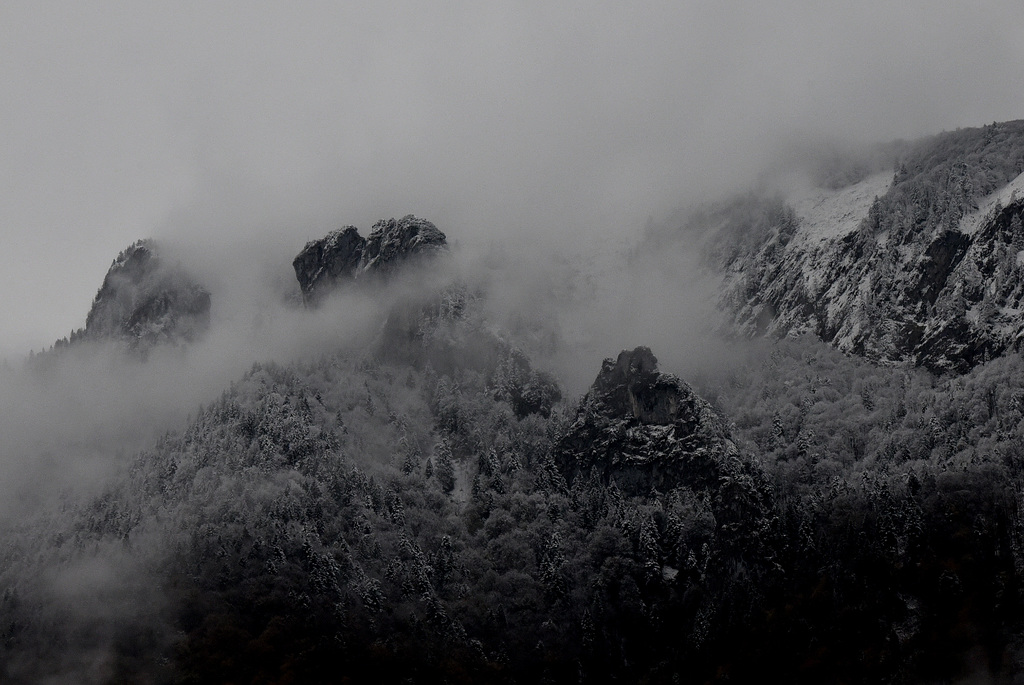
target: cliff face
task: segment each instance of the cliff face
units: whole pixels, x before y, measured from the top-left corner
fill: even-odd
[[[360,272],[390,273],[401,264],[415,257],[432,255],[447,249],[446,237],[432,222],[408,215],[399,220],[391,219],[375,222],[366,240],[360,264]]]
[[[1018,200],[1004,207],[994,209],[975,235],[953,234],[954,240],[938,246],[938,254],[929,258],[935,274],[925,271],[921,280],[932,287],[928,292],[936,295],[931,315],[920,329],[913,330],[916,360],[932,368],[961,372],[1010,350],[1021,351],[1024,340],[1024,201]]]
[[[784,335],[809,332],[839,348],[884,363],[910,362],[941,372],[961,373],[1008,350],[1022,350],[1024,339],[1024,121],[960,131],[921,143],[892,169],[838,190],[808,189],[767,198],[747,196],[695,215],[677,235],[702,244],[706,264],[722,276],[722,303],[732,329],[744,335]]]
[[[293,261],[293,266],[302,291],[304,301],[308,304],[314,302],[317,296],[341,280],[353,277],[361,261],[365,239],[360,236],[356,227],[348,226],[331,233],[322,239],[309,242]]]
[[[725,271],[724,306],[737,330],[749,335],[811,332],[842,349],[883,362],[911,362],[942,372],[962,372],[1007,350],[1020,350],[1024,334],[1024,270],[1022,264],[1024,201],[990,209],[975,233],[958,226],[940,226],[901,236],[870,231],[869,220],[845,233],[816,239],[798,223],[794,235],[786,241],[782,227],[754,253],[737,258]]]
[[[110,267],[88,313],[85,328],[75,336],[126,340],[133,348],[144,348],[160,343],[190,342],[199,337],[208,328],[211,294],[180,266],[165,263],[153,241],[145,240],[135,243],[120,254]]]
[[[309,242],[294,259],[293,266],[301,289],[304,302],[309,306],[314,305],[339,284],[371,275],[391,273],[403,263],[447,250],[446,236],[432,223],[409,214],[401,219],[381,220],[374,224],[369,235],[363,239],[356,227],[348,226],[332,232],[321,239]]]
[[[730,467],[725,463],[739,456],[725,425],[708,404],[677,377],[657,371],[657,359],[647,347],[639,347],[631,351],[622,351],[616,359],[607,359],[590,390],[583,399],[574,421],[560,438],[556,450],[560,467],[569,483],[579,477],[595,476],[605,482],[614,480],[622,491],[629,494],[644,494],[654,488],[664,492],[678,486],[706,489],[718,488],[720,476]]]

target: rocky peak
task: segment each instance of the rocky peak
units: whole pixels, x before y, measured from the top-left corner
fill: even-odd
[[[140,240],[127,248],[114,260],[104,279],[87,316],[85,328],[72,337],[109,338],[127,340],[132,347],[147,346],[161,342],[185,342],[193,340],[205,331],[209,323],[210,293],[198,283],[178,264],[168,264],[161,258],[157,244],[151,240]]]
[[[365,242],[361,264],[362,270],[384,272],[393,270],[402,262],[416,255],[432,254],[447,249],[446,237],[432,222],[408,215],[399,220],[391,219],[375,222]]]
[[[657,359],[648,347],[638,347],[631,351],[622,351],[615,360],[607,359],[603,362],[601,371],[594,383],[591,392],[609,412],[623,419],[633,418],[641,424],[666,425],[673,423],[680,415],[681,388],[679,379],[659,373],[657,369]]]
[[[648,347],[638,347],[603,362],[601,371],[583,400],[571,427],[558,439],[557,460],[568,482],[572,482],[576,477],[594,475],[605,481],[614,479],[624,491],[639,494],[654,488],[664,490],[681,485],[713,487],[720,469],[718,462],[737,453],[723,421],[717,416],[708,403],[695,394],[688,385],[673,375],[659,372],[656,358]]]
[[[440,253],[447,249],[446,237],[433,223],[410,214],[400,219],[380,220],[374,224],[369,235],[363,239],[355,226],[348,226],[330,233],[321,239],[308,242],[292,262],[305,304],[313,305],[340,283],[357,279],[372,274],[387,274],[412,259]]]

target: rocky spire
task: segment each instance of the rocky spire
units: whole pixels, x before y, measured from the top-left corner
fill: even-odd
[[[580,475],[596,474],[605,482],[614,479],[624,491],[640,494],[655,488],[663,491],[682,484],[699,487],[713,487],[720,473],[722,461],[737,454],[724,422],[688,385],[673,375],[659,372],[656,358],[648,347],[638,347],[633,350],[621,352],[616,359],[606,359],[598,376],[583,400],[572,425],[559,439],[556,451],[560,466],[569,483]]]

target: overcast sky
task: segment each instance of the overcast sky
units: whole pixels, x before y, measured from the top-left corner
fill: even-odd
[[[1018,0],[959,2],[551,2],[173,2],[58,2],[1,0],[0,22],[0,356],[40,349],[80,326],[111,259],[135,238],[156,235],[219,248],[241,239],[271,245],[288,261],[306,241],[344,223],[367,227],[377,218],[415,213],[435,221],[452,239],[523,242],[547,233],[561,240],[601,240],[727,185],[748,183],[780,142],[799,136],[883,140],[1024,117],[1024,7]]]

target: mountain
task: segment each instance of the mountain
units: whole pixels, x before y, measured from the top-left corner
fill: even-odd
[[[911,362],[937,371],[961,373],[1008,350],[1020,350],[1024,342],[1024,228],[1024,120],[942,134],[910,145],[894,146],[899,153],[888,172],[876,173],[842,188],[810,188],[773,194],[749,194],[692,212],[679,226],[652,233],[647,250],[682,241],[702,241],[705,264],[723,278],[722,302],[736,331],[744,335],[785,335],[810,332],[841,349],[884,363]]]
[[[562,397],[557,383],[551,375],[535,369],[523,351],[488,325],[481,308],[486,297],[483,287],[447,277],[434,259],[447,251],[446,236],[432,222],[409,215],[402,218],[378,221],[365,241],[352,226],[334,231],[319,240],[308,242],[292,263],[307,306],[314,306],[330,294],[354,282],[369,282],[371,287],[382,285],[382,280],[419,266],[414,290],[401,289],[386,305],[386,315],[373,346],[375,355],[381,360],[452,375],[469,370],[485,375],[498,395],[510,401],[518,418],[535,412],[549,417],[553,405]]]
[[[652,228],[622,268],[645,269],[642,285],[658,284],[656,267],[697,246],[702,267],[719,287],[730,339],[713,342],[736,353],[716,364],[682,340],[664,352],[636,345],[586,369],[589,388],[574,397],[557,360],[584,355],[557,334],[564,272],[531,283],[524,303],[509,295],[512,279],[479,276],[486,268],[449,268],[443,232],[413,216],[378,223],[365,240],[350,226],[306,245],[292,263],[306,306],[274,312],[289,330],[313,323],[309,353],[260,361],[140,450],[123,450],[94,424],[120,418],[138,399],[173,391],[166,378],[217,355],[103,356],[89,371],[88,345],[42,380],[0,369],[13,401],[42,407],[0,441],[1,462],[29,472],[18,499],[32,506],[0,521],[0,679],[5,682],[600,683],[694,682],[889,683],[1016,682],[1024,672],[1024,360],[1017,350],[1021,200],[1024,124],[1012,122],[879,147],[853,157],[812,155],[810,181],[776,178],[773,192],[748,192]],[[80,337],[138,347],[199,339],[209,320],[210,293],[147,240],[121,253],[104,280]],[[81,454],[110,454],[107,469],[46,499],[32,496],[52,466],[86,477]],[[41,408],[80,374],[92,412],[80,429],[72,402]],[[664,316],[675,316],[674,290],[645,290]],[[654,335],[661,321],[645,317],[629,336]],[[369,330],[341,343],[338,328],[358,325]],[[566,273],[577,264],[553,260]]]
[[[657,360],[649,348],[639,347],[631,351],[622,351],[616,359],[607,359],[589,392],[584,397],[569,430],[560,438],[557,448],[561,465],[569,483],[578,478],[596,477],[605,484],[614,481],[624,493],[645,494],[653,489],[668,490],[681,485],[704,489],[718,485],[725,463],[737,457],[737,450],[730,440],[725,422],[686,384],[674,376],[657,372]]]
[[[169,262],[162,256],[158,244],[151,240],[141,240],[134,243],[119,254],[110,267],[87,315],[85,327],[73,333],[67,343],[82,339],[123,341],[131,349],[144,351],[156,344],[179,344],[191,342],[202,336],[209,326],[211,293],[193,278],[181,264]]]

